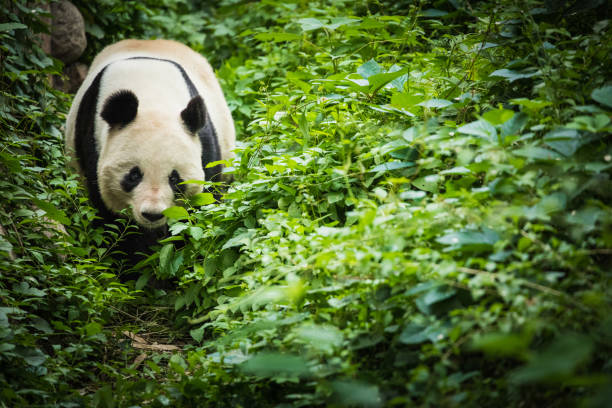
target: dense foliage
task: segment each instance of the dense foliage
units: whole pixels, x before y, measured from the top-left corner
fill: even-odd
[[[106,44],[129,37],[178,39],[207,56],[216,68],[234,115],[240,140],[235,161],[228,166],[235,180],[219,204],[206,195],[168,210],[172,234],[148,260],[126,271],[112,244],[131,229],[104,231],[91,226],[95,216],[75,173],[67,171],[61,132],[71,97],[48,88],[47,76],[61,71],[61,64],[42,53],[33,34],[47,30],[39,18],[46,15],[23,0],[0,4],[0,191],[0,406],[432,406],[605,406],[612,398],[612,64],[612,30],[606,1],[461,1],[221,1],[205,8],[189,0],[76,2],[87,22],[90,59]]]

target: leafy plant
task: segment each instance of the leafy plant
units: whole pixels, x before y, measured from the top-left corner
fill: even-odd
[[[41,28],[28,8],[5,6],[6,25],[0,25],[4,48],[21,50],[2,60],[3,123],[1,163],[8,175],[3,184],[1,259],[0,359],[11,369],[0,374],[2,399],[15,404],[87,404],[97,406],[398,406],[571,405],[604,406],[610,397],[610,330],[611,182],[610,15],[604,2],[464,2],[460,1],[376,2],[248,2],[225,0],[206,8],[187,1],[78,3],[87,18],[91,56],[107,43],[130,36],[180,39],[210,58],[220,77],[240,134],[236,157],[227,169],[236,179],[217,204],[205,193],[183,206],[167,209],[171,235],[148,260],[125,272],[111,244],[125,231],[107,234],[90,226],[94,216],[74,175],[64,170],[60,129],[68,98],[45,87],[44,76],[60,67],[38,53],[24,33]],[[42,235],[43,215],[67,228],[60,241]],[[141,354],[148,339],[181,351]],[[136,280],[120,283],[116,278],[124,272],[137,273]],[[153,277],[169,283],[155,289]],[[144,337],[136,348],[133,332]],[[40,112],[29,108],[42,99]]]

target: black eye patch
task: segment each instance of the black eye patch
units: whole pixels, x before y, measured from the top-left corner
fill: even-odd
[[[124,176],[120,184],[122,188],[125,192],[130,192],[142,181],[143,175],[139,167],[135,166]]]
[[[185,193],[186,187],[185,185],[178,184],[183,182],[184,181],[180,176],[177,170],[173,170],[170,175],[169,178],[169,183],[172,189],[175,193]]]

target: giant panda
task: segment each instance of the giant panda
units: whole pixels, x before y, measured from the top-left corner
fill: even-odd
[[[191,196],[203,190],[201,184],[180,183],[189,180],[220,181],[222,174],[222,165],[217,164],[207,168],[208,163],[230,159],[235,141],[235,132],[232,117],[220,86],[211,67],[205,58],[185,45],[170,40],[124,40],[105,48],[96,56],[83,83],[76,94],[66,120],[65,143],[73,165],[85,179],[90,200],[105,223],[112,222],[123,209],[128,209],[143,235],[127,246],[127,251],[143,250],[164,233],[166,222],[163,211],[173,205],[179,196]]]

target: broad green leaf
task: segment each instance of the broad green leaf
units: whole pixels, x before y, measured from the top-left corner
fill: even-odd
[[[488,140],[492,142],[497,142],[497,132],[495,128],[487,121],[482,119],[462,126],[456,130],[461,133],[477,136]]]
[[[184,359],[180,354],[174,354],[170,357],[169,362],[169,364],[172,369],[176,372],[183,375],[188,367],[187,363]]]
[[[387,84],[396,79],[407,73],[408,71],[406,68],[401,70],[389,73],[382,73],[370,75],[367,79],[370,87],[370,92],[375,92]]]
[[[199,343],[202,341],[205,329],[204,330],[204,326],[201,327],[196,329],[194,329],[190,330],[190,334],[193,339],[197,342]]]
[[[500,77],[504,78],[511,82],[521,79],[533,77],[535,75],[540,74],[540,70],[532,70],[520,72],[508,69],[499,69],[489,74],[489,76]]]
[[[407,93],[393,93],[391,99],[391,105],[400,108],[406,109],[416,105],[423,101],[423,96],[412,95]]]
[[[509,378],[515,383],[524,384],[555,381],[561,381],[567,378],[576,371],[579,366],[591,357],[593,350],[593,343],[591,339],[584,335],[571,333],[567,333],[559,336],[552,344],[541,351],[534,353],[528,364],[513,372]]]
[[[480,350],[494,357],[499,357],[514,356],[519,357],[524,356],[531,341],[531,336],[525,333],[521,334],[511,333],[489,333],[475,338],[473,339],[471,347],[476,350]]]
[[[162,212],[168,218],[180,220],[189,218],[189,214],[185,208],[178,206],[173,206],[166,209]]]
[[[367,79],[371,76],[383,73],[383,69],[376,61],[372,59],[363,64],[357,68],[357,73],[365,79]]]
[[[519,112],[515,114],[510,119],[503,123],[500,130],[503,137],[514,135],[518,135],[523,129],[527,123],[529,116],[523,112]]]
[[[394,161],[392,162],[384,163],[376,166],[369,170],[369,172],[374,172],[387,171],[401,169],[415,166],[415,163],[413,162]]]
[[[459,231],[451,232],[435,240],[443,245],[447,245],[446,251],[456,250],[471,251],[476,251],[474,252],[491,250],[493,246],[499,239],[498,233],[486,227],[479,230],[466,229]]]
[[[533,112],[536,113],[545,107],[549,106],[552,104],[550,101],[538,100],[532,100],[525,98],[518,98],[516,99],[511,99],[510,102],[524,107]]]
[[[404,191],[399,194],[399,198],[403,200],[417,200],[426,197],[427,193],[425,191],[407,190],[409,191]]]
[[[241,246],[250,244],[252,237],[256,234],[255,230],[251,229],[247,230],[243,228],[236,231],[236,234],[223,245],[222,249],[224,249]]]
[[[445,175],[457,175],[472,174],[471,170],[461,166],[457,167],[456,167],[442,171],[438,174]]]
[[[333,17],[335,18],[331,18],[330,23],[325,25],[324,27],[332,31],[333,31],[340,27],[354,23],[356,23],[360,21],[359,19],[348,17]]]
[[[216,202],[216,201],[213,194],[211,193],[199,193],[197,194],[196,194],[190,198],[190,202],[195,206],[201,206],[211,204]]]
[[[200,227],[196,226],[191,226],[193,227],[189,227],[189,234],[197,241],[201,240],[204,234],[204,230]]]
[[[265,33],[260,33],[254,36],[255,39],[262,41],[269,41],[278,42],[290,41],[301,40],[301,35],[296,34],[292,33],[280,32],[263,32]]]
[[[454,288],[444,285],[437,285],[420,296],[415,300],[417,307],[424,313],[431,313],[430,306],[448,299],[452,297],[456,294],[456,290]]]
[[[440,17],[445,16],[449,13],[446,11],[430,8],[425,10],[424,10],[419,13],[419,17]]]
[[[401,343],[410,345],[423,343],[429,339],[425,333],[425,326],[409,323],[404,329],[400,335],[398,339]]]
[[[432,192],[436,192],[438,189],[438,185],[440,181],[439,175],[435,174],[415,179],[412,183],[413,185],[421,190]]]
[[[48,355],[42,352],[41,350],[32,348],[18,348],[19,351],[16,353],[29,365],[34,367],[42,365],[47,359]]]
[[[92,322],[84,326],[86,335],[89,336],[93,336],[97,334],[102,332],[102,325],[96,322]]]
[[[612,109],[612,85],[608,85],[603,87],[596,89],[592,91],[591,96],[594,100]]]
[[[332,204],[341,201],[345,196],[346,195],[342,192],[331,192],[327,194],[327,199],[328,203]]]
[[[68,218],[63,210],[58,209],[52,204],[50,202],[41,200],[37,198],[32,198],[32,202],[39,208],[44,211],[46,216],[51,219],[61,224],[69,226],[71,223],[70,219]]]
[[[576,129],[558,128],[547,133],[543,139],[544,143],[553,149],[567,157],[573,155],[580,146],[581,142],[579,133]]]
[[[315,30],[321,28],[325,25],[321,20],[314,18],[302,18],[297,21],[297,22],[301,27],[302,31],[310,31]]]
[[[531,159],[538,160],[557,160],[562,157],[559,153],[545,148],[532,145],[528,145],[524,147],[513,151],[515,155]]]
[[[485,120],[493,125],[499,125],[503,124],[509,120],[516,114],[513,110],[503,109],[495,109],[485,112],[482,116]]]
[[[25,25],[21,23],[1,23],[0,26],[0,32],[6,32],[14,30],[23,29],[28,29],[27,25]]]
[[[295,355],[275,353],[260,353],[252,357],[241,365],[242,372],[260,377],[279,377],[283,378],[287,376],[292,377],[302,377],[309,376],[310,372],[304,360],[300,357]]]
[[[420,103],[418,103],[418,105],[426,108],[444,108],[449,106],[453,104],[453,102],[443,99],[434,99],[436,98],[432,99],[426,100]]]
[[[404,87],[407,82],[409,78],[408,74],[408,70],[407,69],[406,73],[392,80],[391,83],[396,90],[400,92],[404,92]],[[399,65],[395,64],[389,68],[388,73],[392,73],[395,72],[402,70],[402,69]]]
[[[341,331],[334,326],[326,325],[304,324],[296,329],[294,333],[299,339],[309,346],[330,353],[335,349],[341,346],[343,342],[343,335]]]
[[[377,386],[352,380],[336,380],[331,383],[332,388],[334,391],[334,398],[344,406],[371,407],[373,408],[382,406],[383,401]]]

